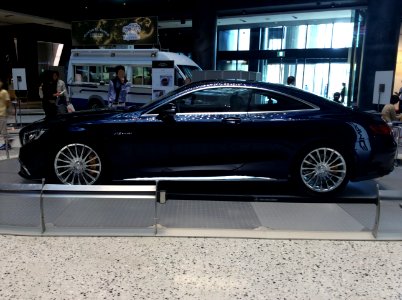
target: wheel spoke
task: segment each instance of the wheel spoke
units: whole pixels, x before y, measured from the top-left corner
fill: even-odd
[[[71,158],[75,158],[75,157],[70,148],[68,146],[67,151],[69,152],[71,156]]]
[[[61,175],[59,176],[63,175],[68,172],[71,172],[71,168],[68,169],[58,174]]]
[[[96,157],[92,157],[92,158],[84,162],[87,163],[88,163],[99,158]]]
[[[89,177],[93,180],[95,180],[95,177],[91,176],[89,173],[85,172],[85,176],[86,175]]]
[[[70,160],[72,157],[66,156],[68,155],[63,152],[60,152],[60,155],[62,155],[66,158]]]
[[[62,162],[67,164],[71,164],[71,161],[67,161],[62,159],[57,160],[60,162]]]
[[[315,157],[310,153],[308,156],[309,157],[316,163],[317,163],[318,165],[319,161],[317,161]],[[306,162],[308,162],[307,160]]]

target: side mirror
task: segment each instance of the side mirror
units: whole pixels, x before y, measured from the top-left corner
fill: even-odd
[[[174,117],[176,113],[176,105],[173,103],[169,103],[169,106],[158,114],[157,119],[162,121],[165,122],[173,122],[175,121]]]

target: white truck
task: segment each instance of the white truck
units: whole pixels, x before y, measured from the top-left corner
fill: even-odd
[[[67,80],[70,100],[77,110],[98,108],[106,106],[108,102],[107,100],[109,82],[115,74],[114,67],[121,64],[125,67],[127,79],[131,82],[131,87],[127,97],[127,105],[141,105],[150,102],[152,98],[152,61],[156,60],[161,61],[174,61],[175,75],[175,87],[182,85],[187,78],[191,78],[193,70],[201,70],[199,66],[188,57],[182,54],[161,51],[157,49],[72,49],[68,67]]]

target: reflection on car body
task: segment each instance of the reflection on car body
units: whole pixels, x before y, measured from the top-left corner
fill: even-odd
[[[331,195],[342,191],[349,180],[356,181],[382,176],[392,171],[396,146],[389,127],[379,116],[350,109],[315,95],[290,86],[250,81],[217,80],[195,82],[180,88],[147,105],[122,111],[105,110],[78,112],[40,121],[23,128],[20,132],[22,147],[20,152],[21,176],[29,178],[45,178],[67,184],[93,184],[133,178],[164,177],[200,177],[239,176],[292,181],[302,192],[317,195]]]

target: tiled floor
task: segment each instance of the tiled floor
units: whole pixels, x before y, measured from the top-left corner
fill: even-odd
[[[7,299],[171,299],[214,299],[218,300],[247,299],[362,299],[366,300],[391,299],[400,300],[402,296],[402,242],[289,240],[201,238],[109,237],[38,237],[0,236],[0,278],[0,299]]]

